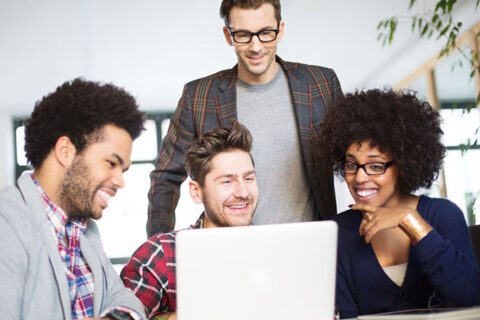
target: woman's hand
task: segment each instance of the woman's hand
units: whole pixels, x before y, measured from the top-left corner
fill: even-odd
[[[351,208],[355,210],[359,210],[363,212],[363,217],[359,229],[359,234],[365,238],[365,242],[368,244],[377,233],[383,230],[399,227],[408,235],[414,244],[418,242],[432,230],[432,228],[420,215],[416,210],[405,208],[377,207],[361,203],[352,205]]]
[[[386,229],[397,228],[407,214],[412,210],[403,208],[377,207],[365,204],[355,204],[350,207],[355,210],[359,210],[363,212],[363,217],[359,229],[359,234],[364,237],[366,243],[370,243],[371,239],[379,232]]]

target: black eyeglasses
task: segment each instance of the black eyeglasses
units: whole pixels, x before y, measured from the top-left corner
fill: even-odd
[[[248,43],[252,40],[253,36],[257,36],[260,42],[264,43],[265,42],[270,42],[275,41],[279,32],[279,22],[277,25],[277,29],[263,29],[255,33],[245,30],[232,31],[230,27],[227,27],[231,36],[236,43],[241,43],[243,44]]]
[[[393,165],[394,161],[392,160],[393,161],[385,162],[373,162],[362,164],[355,163],[346,161],[344,165],[344,170],[345,174],[355,174],[357,173],[359,168],[362,168],[367,175],[372,175],[372,176],[385,174],[384,173],[386,172],[387,168]]]

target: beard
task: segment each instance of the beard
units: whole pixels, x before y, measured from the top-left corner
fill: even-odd
[[[205,210],[205,214],[212,223],[218,227],[223,227],[244,226],[249,225],[254,212],[256,208],[256,204],[253,199],[250,195],[242,200],[252,206],[250,215],[242,217],[243,216],[237,216],[237,217],[224,214],[223,209],[226,204],[233,201],[231,199],[227,200],[221,204],[209,201],[208,197],[204,194],[202,198],[203,203]]]
[[[68,168],[61,183],[59,192],[60,206],[70,219],[75,218],[93,218],[93,203],[96,192],[100,187],[92,187],[92,179],[89,170],[81,156],[77,156],[73,161],[72,165]]]

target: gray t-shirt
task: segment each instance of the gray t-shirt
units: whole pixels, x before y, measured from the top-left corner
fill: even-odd
[[[250,85],[238,79],[236,83],[237,87],[237,104],[238,120],[249,129],[253,137],[252,155],[255,162],[255,166],[259,188],[259,203],[253,219],[253,224],[269,224],[312,220],[314,211],[313,194],[307,179],[301,152],[295,114],[286,75],[280,65],[277,74],[273,80],[266,84]]]

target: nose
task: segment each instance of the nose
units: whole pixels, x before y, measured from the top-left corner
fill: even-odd
[[[255,52],[259,52],[262,48],[262,44],[260,40],[258,35],[254,35],[251,40],[249,44],[249,50]]]
[[[367,174],[364,167],[360,167],[362,168],[358,168],[357,172],[356,172],[354,177],[356,182],[358,183],[362,183],[369,180],[370,176],[368,175]]]
[[[235,197],[243,199],[248,198],[249,193],[247,187],[247,186],[244,181],[238,181],[236,184],[234,192],[234,194],[233,194]]]
[[[125,185],[124,179],[123,176],[123,171],[119,170],[116,170],[114,175],[112,178],[112,183],[115,187],[119,188],[123,188]]]

